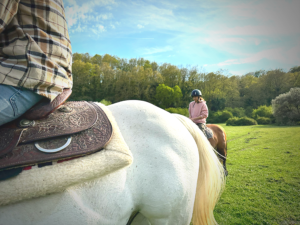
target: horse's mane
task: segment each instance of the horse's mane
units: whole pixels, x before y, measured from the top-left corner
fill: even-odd
[[[188,130],[194,138],[198,148],[199,156],[199,169],[197,185],[193,214],[193,218],[192,220],[194,225],[203,224],[217,224],[214,217],[213,212],[215,206],[224,188],[225,182],[224,170],[216,155],[214,150],[204,135],[199,129],[191,120],[184,116],[177,114],[173,114]]]

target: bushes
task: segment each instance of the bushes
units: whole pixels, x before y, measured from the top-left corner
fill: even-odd
[[[165,110],[171,113],[175,113],[183,115],[187,117],[189,117],[189,112],[187,108],[169,108],[165,109]]]
[[[225,123],[226,121],[226,125],[237,126],[250,125],[265,124],[269,124],[274,123],[275,118],[274,117],[272,113],[272,107],[263,105],[264,106],[260,106],[256,109],[252,110],[248,110],[251,117],[251,114],[253,118],[252,118],[245,116],[246,112],[246,110],[242,108],[236,108],[226,107],[225,110],[221,111],[213,112],[210,111],[210,113],[207,119],[207,123]],[[189,114],[188,109],[184,108],[169,108],[165,110],[171,113],[175,113],[187,116],[188,118]]]
[[[209,116],[207,120],[207,122],[212,123],[223,123],[227,121],[228,119],[233,117],[233,114],[230,112],[226,110],[222,111],[219,111],[212,113]]]
[[[261,105],[263,106],[259,106],[256,110],[255,108],[252,112],[252,116],[255,120],[256,119],[259,117],[271,118],[273,117],[272,110],[272,106],[271,106]]]
[[[270,118],[264,117],[260,117],[258,116],[257,120],[256,118],[257,123],[261,125],[270,124],[272,123],[272,120]]]
[[[109,101],[104,99],[99,102],[107,106],[113,104]]]
[[[278,96],[274,99],[272,101],[272,105],[274,113],[274,117],[276,118],[276,122],[280,125],[295,125],[299,124],[300,120],[300,88],[291,88],[289,92],[282,94]]]
[[[239,118],[235,117],[231,117],[233,118],[228,119],[226,123],[227,126],[236,126],[253,125],[257,125],[256,119],[255,121],[254,119],[247,117],[243,117]]]
[[[242,117],[246,116],[246,114],[245,109],[241,107],[237,108],[226,107],[225,110],[231,112],[234,117]]]
[[[226,121],[226,125],[229,126],[234,126],[236,122],[239,118],[237,117],[233,117],[231,118]]]
[[[226,122],[226,125],[230,125],[234,126],[241,125],[250,125],[265,124],[269,124],[274,123],[275,118],[274,117],[272,113],[272,107],[270,106],[262,105],[264,106],[259,106],[257,109],[247,108],[246,109],[242,108],[236,108],[226,107],[225,110],[215,112],[210,115],[207,120],[208,123],[222,123]]]

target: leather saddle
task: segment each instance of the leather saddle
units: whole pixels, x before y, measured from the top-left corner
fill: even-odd
[[[50,162],[51,161],[71,158],[90,154],[100,150],[108,143],[112,135],[112,127],[110,122],[103,110],[95,103],[82,101],[78,102],[67,102],[60,106],[60,100],[55,103],[56,110],[49,114],[49,109],[53,109],[53,104],[50,108],[46,103],[38,104],[43,107],[39,109],[41,113],[33,109],[24,114],[21,118],[0,127],[0,171],[23,167],[40,163]],[[64,101],[67,99],[59,99]]]

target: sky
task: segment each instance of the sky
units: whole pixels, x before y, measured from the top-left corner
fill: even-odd
[[[64,0],[64,4],[73,53],[88,53],[92,56],[96,54],[102,55],[108,54],[127,59],[143,57],[151,62],[155,61],[159,64],[166,63],[186,68],[197,67],[199,71],[207,73],[221,71],[226,75],[242,75],[260,70],[282,69],[286,71],[295,66],[300,66],[300,0],[211,0],[207,1],[201,0],[147,0],[143,1],[117,0]]]

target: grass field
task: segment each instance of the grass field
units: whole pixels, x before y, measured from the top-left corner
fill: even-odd
[[[226,130],[228,143],[228,149],[227,168],[229,172],[226,183],[226,187],[215,209],[214,214],[216,219],[220,225],[249,224],[272,224],[289,225],[300,224],[300,126],[295,127],[273,126],[260,125],[254,126],[227,126],[224,124],[219,124]]]

